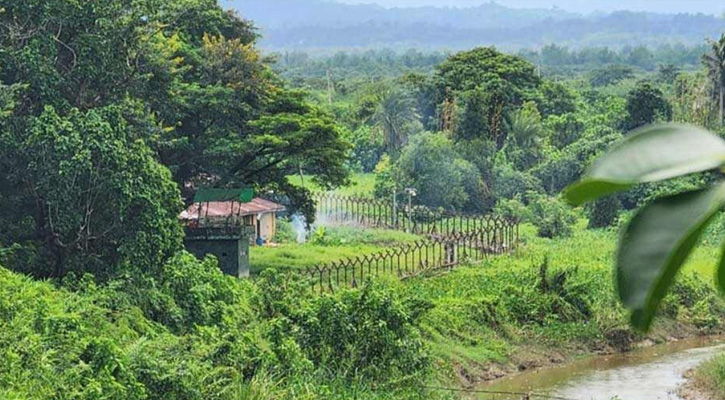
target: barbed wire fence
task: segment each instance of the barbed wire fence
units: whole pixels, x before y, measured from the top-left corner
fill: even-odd
[[[403,279],[446,268],[452,268],[460,264],[485,260],[490,255],[506,253],[512,251],[516,245],[516,238],[515,234],[517,223],[496,225],[496,228],[456,233],[445,236],[432,236],[426,239],[386,250],[381,252],[349,258],[334,262],[304,269],[303,274],[309,281],[313,290],[322,293],[331,292],[344,287],[355,288],[361,285],[365,279],[373,277],[390,276]]]
[[[519,242],[519,222],[492,215],[458,213],[418,206],[394,209],[393,205],[380,200],[325,194],[320,194],[315,197],[317,204],[317,219],[327,224],[353,224],[368,227],[400,230],[424,236],[421,240],[385,250],[381,252],[343,259],[338,261],[306,268],[301,271],[304,277],[308,279],[313,290],[320,293],[333,292],[341,288],[357,288],[368,278],[386,276],[402,279],[446,268],[452,268],[460,264],[485,260],[488,256],[512,252]]]
[[[509,223],[503,218],[487,214],[462,213],[420,206],[408,207],[404,205],[396,207],[390,202],[375,199],[336,195],[323,193],[315,196],[317,211],[317,219],[331,225],[340,224],[355,224],[363,226],[399,230],[420,235],[428,235],[447,236],[456,233],[491,229],[499,225]]]

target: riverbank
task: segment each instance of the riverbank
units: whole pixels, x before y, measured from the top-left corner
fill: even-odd
[[[685,376],[687,382],[681,386],[678,393],[683,399],[690,400],[721,400],[725,399],[725,355],[720,355],[688,371]]]
[[[477,389],[504,392],[526,392],[565,398],[595,400],[610,400],[616,398],[631,400],[644,400],[673,398],[681,384],[685,382],[684,372],[706,360],[714,354],[725,351],[721,336],[715,337],[700,337],[640,348],[627,353],[588,357],[558,366],[541,370],[527,372],[481,386]],[[510,400],[504,397],[498,400]],[[511,400],[519,400],[517,396]]]
[[[537,238],[533,235],[524,234],[525,243],[516,255],[493,258],[479,265],[467,266],[432,277],[411,280],[397,287],[407,299],[424,304],[428,310],[421,319],[421,330],[434,359],[435,381],[443,385],[473,388],[527,371],[544,369],[599,355],[618,354],[643,347],[723,332],[725,316],[725,303],[717,294],[706,273],[717,263],[713,249],[704,247],[694,255],[665,301],[653,330],[645,336],[629,329],[627,312],[619,304],[613,283],[612,264],[615,234],[611,232],[578,229],[573,237],[553,240]]]

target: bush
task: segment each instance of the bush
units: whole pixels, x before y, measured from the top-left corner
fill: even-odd
[[[337,296],[324,296],[313,300],[309,305],[289,317],[296,329],[284,333],[293,336],[314,365],[334,371],[335,375],[349,378],[358,377],[384,382],[419,375],[425,371],[428,366],[428,359],[424,351],[421,337],[417,327],[419,315],[388,290],[383,287],[367,282],[361,291],[347,291]]]
[[[274,241],[278,243],[296,243],[297,239],[297,234],[294,229],[290,220],[281,218],[277,220],[276,232],[274,237]]]
[[[346,290],[334,295],[315,296],[311,297],[296,283],[271,270],[265,270],[260,277],[258,290],[254,302],[263,317],[269,319],[271,349],[275,356],[275,368],[288,373],[314,370],[325,373],[325,379],[344,379],[348,381],[367,380],[382,382],[420,377],[427,372],[428,360],[418,328],[419,319],[423,311],[403,301],[388,288],[368,281],[360,290]]]
[[[538,228],[538,235],[545,238],[566,237],[571,236],[572,232],[572,227],[577,219],[576,215],[572,209],[557,198],[534,194],[532,197],[528,206],[532,216],[534,225]]]
[[[440,207],[451,210],[479,210],[486,191],[479,169],[461,157],[455,150],[451,141],[442,134],[423,133],[412,137],[409,145],[405,147],[393,168],[393,180],[398,183],[398,188],[412,187],[418,189],[417,203],[431,207]]]
[[[106,301],[101,298],[109,292],[93,289],[81,295],[57,289],[46,283],[38,283],[0,268],[0,392],[0,398],[46,399],[53,398],[138,400],[169,399],[225,399],[215,382],[222,382],[219,375],[225,375],[224,382],[230,383],[230,374],[208,354],[219,345],[211,340],[196,341],[191,337],[180,337],[169,334],[163,327],[146,320],[139,310],[132,307],[121,310],[111,310],[98,305]]]
[[[395,189],[396,183],[393,177],[393,166],[390,157],[386,154],[381,157],[381,159],[375,168],[375,177],[374,196],[378,199],[390,199]]]
[[[533,216],[530,209],[521,201],[521,197],[518,196],[512,199],[500,199],[497,204],[494,210],[495,214],[511,220],[533,222]]]
[[[540,191],[542,186],[541,182],[536,178],[525,172],[518,171],[508,164],[504,163],[498,163],[493,169],[493,194],[496,199],[512,199],[532,191]]]
[[[592,203],[587,208],[587,212],[589,220],[588,228],[602,228],[612,226],[617,222],[621,208],[621,204],[617,196],[608,196]]]
[[[253,314],[248,304],[248,294],[252,290],[249,281],[241,281],[222,273],[215,258],[210,256],[200,261],[189,253],[181,252],[168,261],[161,270],[160,276],[153,278],[145,276],[131,276],[126,279],[112,282],[102,293],[106,306],[113,309],[122,309],[130,306],[139,307],[149,319],[164,325],[176,333],[184,333],[193,332],[197,326],[214,326],[224,321],[242,327],[253,320]]]

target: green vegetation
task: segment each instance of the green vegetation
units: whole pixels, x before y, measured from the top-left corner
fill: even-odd
[[[402,8],[382,7],[375,4],[343,4],[319,0],[310,0],[304,3],[286,0],[272,4],[263,0],[231,0],[230,6],[258,21],[265,33],[264,46],[269,49],[283,51],[307,50],[313,54],[328,54],[340,49],[357,49],[361,52],[382,47],[403,51],[413,48],[431,51],[461,50],[473,47],[484,40],[492,45],[509,50],[548,47],[537,59],[545,61],[554,68],[613,60],[630,62],[634,65],[657,67],[654,62],[678,62],[682,60],[696,66],[701,51],[693,46],[703,44],[702,38],[721,32],[725,26],[720,17],[722,11],[717,3],[699,3],[690,7],[673,5],[678,3],[645,3],[652,12],[628,11],[634,4],[625,1],[607,2],[605,8],[623,10],[609,13],[598,12],[601,7],[597,3],[557,2],[562,8],[575,4],[577,9],[586,9],[585,14],[571,13],[543,1],[521,3],[529,7],[520,8],[510,3],[456,1],[443,3],[427,2],[439,7]],[[683,10],[690,13],[666,14],[667,10]],[[709,10],[709,14],[695,13],[705,7]],[[378,4],[393,5],[389,2],[377,1]],[[465,6],[465,8],[447,7],[452,5]],[[396,4],[415,4],[401,1]]]
[[[526,245],[516,256],[499,258],[434,277],[419,278],[403,283],[394,280],[367,286],[364,290],[342,292],[334,296],[315,296],[275,273],[267,272],[253,283],[224,277],[211,259],[201,262],[180,254],[165,265],[154,286],[128,288],[121,282],[99,287],[86,278],[67,283],[64,290],[0,269],[0,303],[3,316],[0,339],[2,395],[7,398],[47,398],[50,393],[74,393],[79,398],[96,398],[99,392],[110,398],[136,399],[345,398],[356,395],[372,399],[437,397],[443,394],[414,388],[426,381],[460,384],[460,376],[484,376],[489,365],[509,372],[519,367],[540,365],[552,351],[566,358],[605,348],[627,349],[638,336],[627,329],[625,309],[619,308],[608,270],[614,248],[613,232],[589,231],[580,223],[571,239],[537,239],[531,226],[524,228]],[[667,298],[654,338],[682,333],[682,328],[709,332],[719,329],[725,313],[725,305],[706,281],[688,272]],[[687,270],[702,271],[714,262],[713,247],[697,252]]]
[[[618,289],[623,303],[632,310],[632,323],[640,329],[648,328],[660,303],[673,283],[677,273],[709,225],[719,214],[725,202],[722,183],[715,181],[711,187],[664,196],[642,207],[627,225],[620,240],[616,266]],[[715,169],[722,167],[725,156],[725,141],[710,133],[693,127],[674,125],[648,127],[634,133],[608,153],[596,160],[579,183],[571,186],[567,191],[567,198],[574,204],[615,193],[639,183],[663,180]],[[719,273],[718,286],[725,289],[725,269],[721,267]]]
[[[577,49],[547,46],[539,53],[510,54],[489,46],[450,54],[373,55],[351,59],[341,56],[320,64],[298,60],[298,72],[279,75],[259,49],[256,26],[211,0],[98,1],[12,1],[0,7],[0,276],[0,397],[12,399],[445,399],[457,397],[424,388],[429,384],[461,385],[549,362],[552,353],[565,358],[605,351],[624,351],[646,336],[627,325],[629,307],[637,327],[654,326],[647,339],[722,331],[725,306],[713,280],[724,219],[718,214],[725,200],[719,179],[725,146],[722,140],[723,38],[702,49],[695,48],[655,70],[653,62],[672,58],[681,48]],[[424,226],[424,208],[481,214],[494,213],[522,221],[522,243],[512,255],[491,256],[482,262],[400,281],[388,275],[333,294],[314,294],[299,272],[305,267],[388,250],[423,238],[399,232],[315,223],[315,191],[393,202]],[[222,274],[214,257],[199,260],[183,250],[184,230],[177,219],[198,188],[251,188],[286,205],[291,220],[303,215],[313,228],[306,244],[298,244],[290,221],[280,218],[276,246],[251,248],[252,280],[238,280]],[[560,198],[561,191],[578,181],[566,194],[575,204],[612,194],[583,209],[572,209]],[[545,73],[530,57],[544,57],[548,66],[562,65],[561,74]],[[698,125],[650,126],[630,135],[629,128],[668,120]],[[625,249],[615,255],[616,228],[625,226]],[[530,14],[519,28],[545,23]],[[609,264],[620,263],[616,280],[611,278]],[[294,67],[293,54],[279,61]],[[381,62],[395,67],[382,74]],[[329,66],[336,75],[319,73]],[[704,16],[699,21],[720,27]]]
[[[725,390],[722,384],[725,380],[725,357],[717,357],[702,364],[694,371],[690,381],[689,386],[695,389],[698,394],[706,395],[708,399],[715,400],[720,400],[725,399]]]
[[[418,236],[397,231],[374,229],[362,229],[358,227],[341,227],[327,228],[321,227],[312,232],[309,242],[302,244],[297,244],[294,239],[282,243],[275,247],[254,248],[250,255],[252,274],[256,274],[268,268],[273,268],[281,272],[307,267],[312,267],[348,258],[353,258],[363,254],[371,254],[385,250],[393,246],[414,242],[422,238]]]
[[[618,304],[610,272],[614,249],[614,232],[582,230],[581,224],[572,238],[549,240],[534,237],[529,226],[526,246],[513,257],[498,258],[482,265],[461,268],[437,278],[416,280],[403,286],[402,290],[430,303],[430,309],[422,320],[422,330],[431,342],[431,350],[446,369],[441,379],[454,379],[458,376],[485,376],[491,365],[503,372],[520,366],[546,365],[550,354],[568,357],[588,351],[607,349],[627,349],[641,336],[627,328],[627,311]],[[656,338],[665,338],[681,329],[699,329],[703,332],[717,331],[722,325],[725,302],[719,297],[708,279],[703,279],[698,270],[712,276],[716,248],[708,247],[697,252],[687,267],[687,271],[668,298],[652,335]]]
[[[267,274],[254,284],[223,276],[213,260],[200,262],[183,253],[167,263],[153,288],[123,288],[123,282],[99,288],[86,279],[74,283],[75,292],[32,280],[0,268],[0,356],[0,396],[10,399],[44,399],[67,395],[82,399],[191,399],[348,398],[355,395],[378,399],[403,398],[422,395],[401,382],[416,382],[423,378],[429,364],[417,326],[417,314],[392,292],[371,285],[360,291],[342,293],[335,297],[317,297],[288,286],[282,286],[276,274]]]

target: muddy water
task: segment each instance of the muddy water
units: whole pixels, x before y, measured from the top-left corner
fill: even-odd
[[[609,400],[615,397],[624,400],[632,400],[679,399],[675,392],[678,386],[684,382],[683,373],[693,367],[717,354],[725,353],[725,338],[693,339],[640,349],[627,354],[596,357],[577,361],[558,367],[523,373],[482,386],[479,390],[510,392],[525,392],[585,400]],[[522,396],[513,396],[481,394],[479,399],[508,400],[518,399]]]

